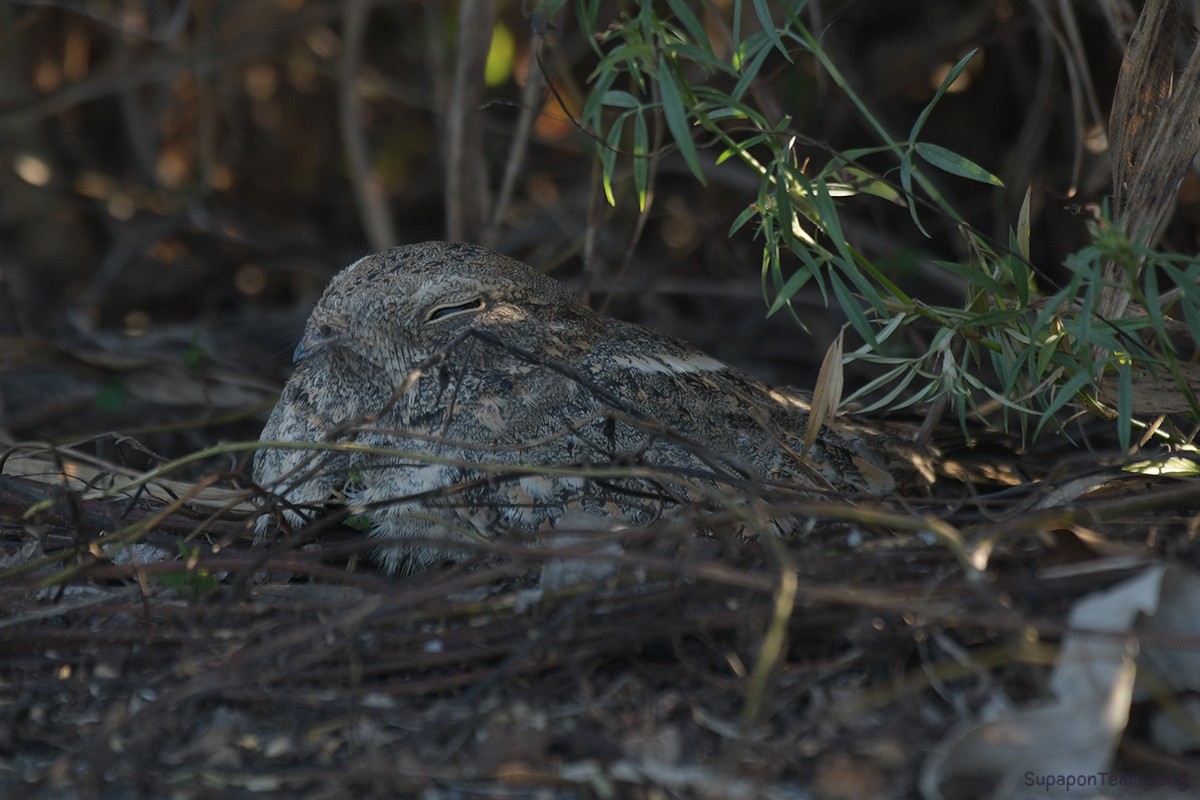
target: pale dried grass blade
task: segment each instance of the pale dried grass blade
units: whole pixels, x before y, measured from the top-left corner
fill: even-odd
[[[1030,208],[1032,183],[1027,188],[1019,213],[1016,234],[1018,249],[1020,257],[1028,262],[1031,258],[1030,235]]]
[[[843,356],[844,344],[844,329],[830,345],[821,366],[813,393],[809,417],[802,454],[806,456],[814,444],[826,420],[836,416],[840,404],[844,386]]]

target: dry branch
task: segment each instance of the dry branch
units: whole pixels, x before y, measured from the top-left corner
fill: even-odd
[[[486,168],[483,151],[483,123],[480,109],[484,95],[484,69],[495,23],[496,11],[494,0],[462,0],[459,9],[455,75],[449,107],[445,111],[447,120],[446,173],[446,238],[450,241],[479,242],[482,238],[490,204]]]
[[[1123,231],[1135,240],[1151,247],[1160,235],[1173,208],[1182,177],[1200,146],[1200,41],[1194,46],[1186,67],[1176,81],[1174,74],[1174,57],[1183,20],[1176,0],[1151,0],[1145,5],[1131,36],[1122,65],[1109,122],[1114,191],[1114,215]],[[1121,264],[1109,263],[1104,270],[1105,287],[1096,311],[1103,318],[1114,319],[1127,316],[1129,277]]]

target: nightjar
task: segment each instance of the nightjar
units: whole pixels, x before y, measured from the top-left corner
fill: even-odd
[[[813,447],[803,454],[808,404],[792,393],[775,389],[691,347],[646,328],[599,315],[578,301],[563,285],[529,267],[480,246],[434,242],[395,248],[360,260],[336,275],[313,310],[295,354],[296,367],[261,436],[253,467],[256,482],[287,504],[290,520],[298,523],[340,491],[381,540],[380,560],[384,570],[414,569],[453,554],[463,535],[538,534],[569,513],[638,526],[683,508],[714,508],[748,495],[764,482],[783,483],[814,494],[880,494],[928,477],[917,450],[889,429],[837,419],[825,423]],[[767,528],[782,531],[804,521],[772,517]]]

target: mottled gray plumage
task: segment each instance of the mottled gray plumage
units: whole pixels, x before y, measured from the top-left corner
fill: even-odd
[[[402,541],[379,552],[385,569],[421,565],[448,554],[463,529],[492,538],[513,530],[533,534],[572,510],[637,526],[679,505],[766,478],[842,493],[885,491],[906,446],[892,433],[838,421],[824,428],[811,452],[801,459],[807,414],[803,400],[771,388],[680,342],[639,326],[600,316],[577,301],[561,284],[518,262],[478,246],[428,243],[396,248],[361,260],[336,275],[313,311],[296,354],[297,367],[262,434],[262,441],[323,442],[337,438],[364,448],[390,448],[412,456],[264,448],[255,455],[255,481],[296,505],[321,505],[341,486],[352,504],[365,506],[376,536],[398,539],[415,536],[435,540],[406,548]],[[638,477],[593,478],[536,471],[538,467],[587,468],[614,465],[636,469]],[[532,471],[491,471],[481,465],[534,465]]]

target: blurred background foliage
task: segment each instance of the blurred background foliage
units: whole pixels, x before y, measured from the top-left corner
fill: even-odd
[[[647,8],[693,39],[702,34],[715,60],[737,64],[739,43],[764,40],[743,97],[769,124],[786,121],[788,159],[801,174],[825,165],[839,152],[878,146],[880,129],[901,140],[942,89],[921,130],[921,142],[959,155],[999,179],[992,184],[925,169],[940,202],[912,208],[867,194],[836,198],[838,232],[882,278],[928,305],[967,308],[978,282],[944,264],[971,264],[981,241],[1008,249],[1028,192],[1027,258],[1047,288],[1072,285],[1072,256],[1092,244],[1098,211],[1112,187],[1107,114],[1138,5],[1127,0],[1079,3],[1038,0],[940,0],[688,3],[345,0],[11,0],[0,5],[0,415],[0,428],[9,438],[73,434],[137,424],[179,425],[180,406],[207,425],[220,420],[229,436],[255,435],[307,311],[331,274],[372,248],[445,237],[481,240],[572,283],[595,306],[675,333],[776,383],[812,386],[821,357],[849,318],[811,281],[789,300],[795,320],[766,313],[780,285],[763,290],[763,237],[737,220],[762,209],[761,176],[700,125],[681,149],[677,121],[650,112],[606,141],[619,107],[588,106],[596,84],[623,67],[615,88],[662,108],[659,86],[616,62],[597,68]],[[1189,168],[1159,247],[1194,254],[1200,238],[1200,182]],[[792,10],[844,86],[797,39],[778,43],[765,18],[784,26]],[[900,353],[923,353],[936,348],[935,330],[912,327],[891,341]],[[675,77],[685,89],[710,78],[702,62],[679,60]],[[850,364],[849,390],[883,374],[878,365]],[[903,177],[867,157],[895,188]],[[846,352],[863,343],[850,331]]]

